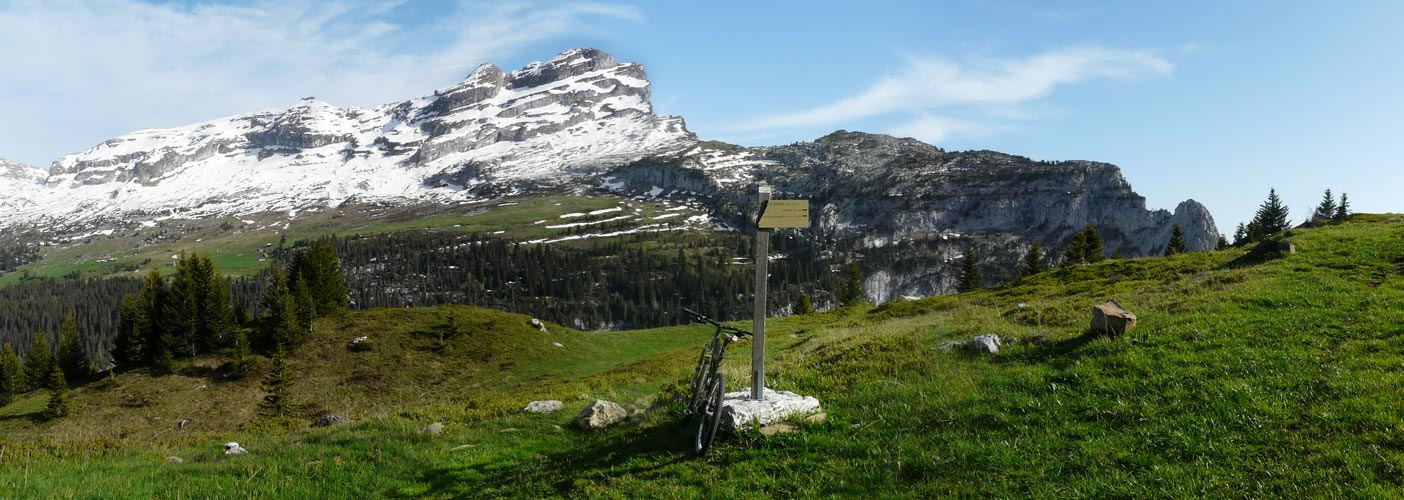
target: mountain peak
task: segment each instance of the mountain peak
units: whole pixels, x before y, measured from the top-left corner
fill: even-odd
[[[613,68],[620,65],[612,55],[594,48],[577,48],[564,51],[545,62],[533,62],[518,70],[511,72],[508,76],[510,89],[534,87],[595,71]]]

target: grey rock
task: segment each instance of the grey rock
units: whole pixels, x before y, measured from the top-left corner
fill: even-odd
[[[184,459],[180,457],[176,456],[169,456],[165,458],[165,460],[172,463],[183,463]]]
[[[974,337],[966,344],[966,348],[972,352],[993,354],[999,352],[1002,345],[1000,337],[995,334],[985,334]]]
[[[433,436],[438,436],[442,434],[443,428],[443,424],[439,422],[435,422],[421,428],[417,432],[421,434]]]
[[[625,420],[628,415],[624,408],[617,404],[606,400],[596,400],[581,411],[577,417],[577,423],[580,428],[587,430],[596,430],[616,424]]]
[[[529,413],[552,413],[563,408],[563,403],[558,400],[545,400],[541,401],[533,401],[527,404],[525,408],[521,411]]]
[[[342,416],[334,415],[323,415],[314,425],[318,427],[326,427],[354,423],[351,419]]]

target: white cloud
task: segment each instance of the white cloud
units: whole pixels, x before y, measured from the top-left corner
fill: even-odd
[[[368,106],[418,96],[463,77],[480,62],[499,62],[531,43],[571,35],[605,33],[591,23],[643,21],[641,14],[633,8],[589,2],[497,5],[464,2],[437,10],[439,19],[410,27],[392,22],[395,9],[415,7],[414,2],[318,2],[307,0],[258,0],[240,5],[200,3],[193,5],[154,4],[136,0],[22,1],[0,3],[0,96],[0,156],[43,163],[133,129],[180,125],[263,108],[286,106],[309,94],[340,106]]]
[[[749,130],[786,129],[841,125],[863,119],[895,115],[906,116],[906,122],[893,128],[892,132],[932,140],[962,133],[988,131],[990,127],[972,122],[939,116],[932,113],[963,106],[982,106],[988,110],[986,118],[1016,115],[1018,105],[1048,96],[1057,86],[1097,79],[1122,79],[1169,74],[1174,68],[1170,62],[1150,52],[1087,47],[1055,50],[1023,59],[981,59],[957,63],[942,58],[909,57],[905,68],[898,74],[883,78],[862,92],[835,102],[805,110],[761,117],[742,128]]]
[[[966,121],[920,112],[915,117],[890,128],[884,133],[898,137],[910,137],[929,143],[937,143],[956,135],[967,136],[984,135],[990,133],[993,129],[988,126]]]

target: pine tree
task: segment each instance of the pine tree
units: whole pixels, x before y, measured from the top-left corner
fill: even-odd
[[[1020,269],[1020,275],[1021,277],[1034,275],[1044,271],[1043,255],[1041,246],[1037,243],[1033,243],[1023,259],[1023,264]]]
[[[57,364],[64,372],[67,378],[76,380],[88,375],[88,363],[81,347],[76,321],[72,312],[69,313],[60,330],[60,334],[56,357]]]
[[[1178,224],[1174,224],[1172,227],[1172,232],[1164,254],[1168,256],[1184,253],[1187,251],[1186,244],[1185,244],[1183,232]]]
[[[118,331],[111,354],[117,369],[127,370],[141,365],[145,360],[143,351],[145,324],[145,317],[137,296],[129,296],[124,299],[119,307],[119,322]]]
[[[979,288],[979,283],[980,279],[978,265],[978,259],[973,248],[967,248],[966,252],[962,259],[961,269],[961,273],[957,283],[957,291],[962,293],[972,291]]]
[[[849,264],[849,271],[839,294],[840,303],[845,306],[856,304],[862,299],[862,291],[861,276],[856,263]]]
[[[1216,250],[1223,250],[1227,249],[1230,245],[1227,239],[1222,235],[1220,235],[1217,240],[1216,246]]]
[[[1087,243],[1085,249],[1084,260],[1088,263],[1094,263],[1099,262],[1105,259],[1103,248],[1103,241],[1094,226],[1090,225],[1084,230],[1088,233],[1086,239]]]
[[[232,364],[231,375],[235,378],[242,378],[246,376],[256,368],[256,364],[246,332],[243,328],[239,328],[234,335],[234,343],[232,355]]]
[[[297,320],[297,325],[300,330],[300,336],[306,335],[306,333],[311,332],[313,322],[317,314],[316,304],[310,291],[306,280],[300,276],[292,280],[290,291],[294,300]]]
[[[298,318],[294,298],[290,292],[280,266],[275,263],[270,278],[270,284],[265,290],[263,305],[267,315],[263,319],[263,336],[270,345],[290,348],[299,344],[300,334],[298,330]]]
[[[346,310],[349,306],[349,295],[333,240],[329,238],[323,238],[314,243],[308,251],[307,264],[313,275],[308,284],[316,306],[317,316],[332,314]],[[680,256],[680,262],[685,260]],[[547,246],[546,251],[551,249]]]
[[[43,413],[44,418],[51,420],[68,416],[70,412],[69,395],[68,385],[61,368],[55,363],[48,375],[46,386],[50,393],[50,399]]]
[[[1250,239],[1254,242],[1288,229],[1290,225],[1289,214],[1289,208],[1283,204],[1274,189],[1270,189],[1269,198],[1261,205],[1249,227]]]
[[[1333,218],[1339,220],[1344,219],[1350,215],[1351,213],[1347,196],[1345,192],[1341,193],[1340,203],[1337,206]]]
[[[800,296],[794,308],[794,315],[806,315],[814,312],[812,301],[809,294],[805,293]]]
[[[266,416],[273,417],[295,416],[295,408],[288,393],[294,381],[293,374],[288,362],[286,349],[281,345],[276,348],[272,358],[272,363],[269,373],[260,383],[260,388],[267,393],[259,405],[260,413]]]
[[[25,367],[26,379],[30,388],[35,389],[46,387],[49,373],[54,365],[53,354],[49,343],[42,332],[35,332],[36,339],[26,355],[25,360]]]
[[[1245,223],[1240,222],[1235,230],[1234,237],[1233,246],[1241,246],[1248,243],[1248,233],[1244,224]]]
[[[193,256],[181,251],[178,258],[176,271],[171,277],[163,307],[161,318],[165,324],[165,332],[172,339],[171,351],[186,356],[193,356],[197,354],[196,327],[197,323],[198,281],[195,277],[197,264]]]
[[[1310,219],[1313,223],[1334,218],[1337,208],[1335,200],[1329,187],[1324,193],[1323,198]]]
[[[1065,267],[1081,264],[1095,263],[1104,260],[1103,245],[1101,238],[1094,226],[1090,224],[1075,235],[1073,241],[1065,251],[1063,265]]]
[[[0,408],[12,402],[14,396],[22,392],[26,385],[25,373],[22,365],[11,343],[6,341],[0,349]]]
[[[168,331],[168,322],[165,318],[168,293],[160,274],[159,268],[154,267],[149,271],[144,287],[138,296],[137,303],[141,311],[139,324],[142,328],[142,350],[146,365],[160,371],[169,371],[172,367],[175,341]]]
[[[232,314],[226,280],[220,271],[216,268],[208,255],[197,255],[194,259],[193,279],[196,291],[195,302],[195,337],[197,348],[202,352],[211,352],[227,343],[226,335],[231,327]]]

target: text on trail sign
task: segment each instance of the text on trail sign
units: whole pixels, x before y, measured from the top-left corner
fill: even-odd
[[[808,200],[768,200],[763,207],[757,227],[761,229],[784,228],[805,228],[809,226],[809,205]]]

